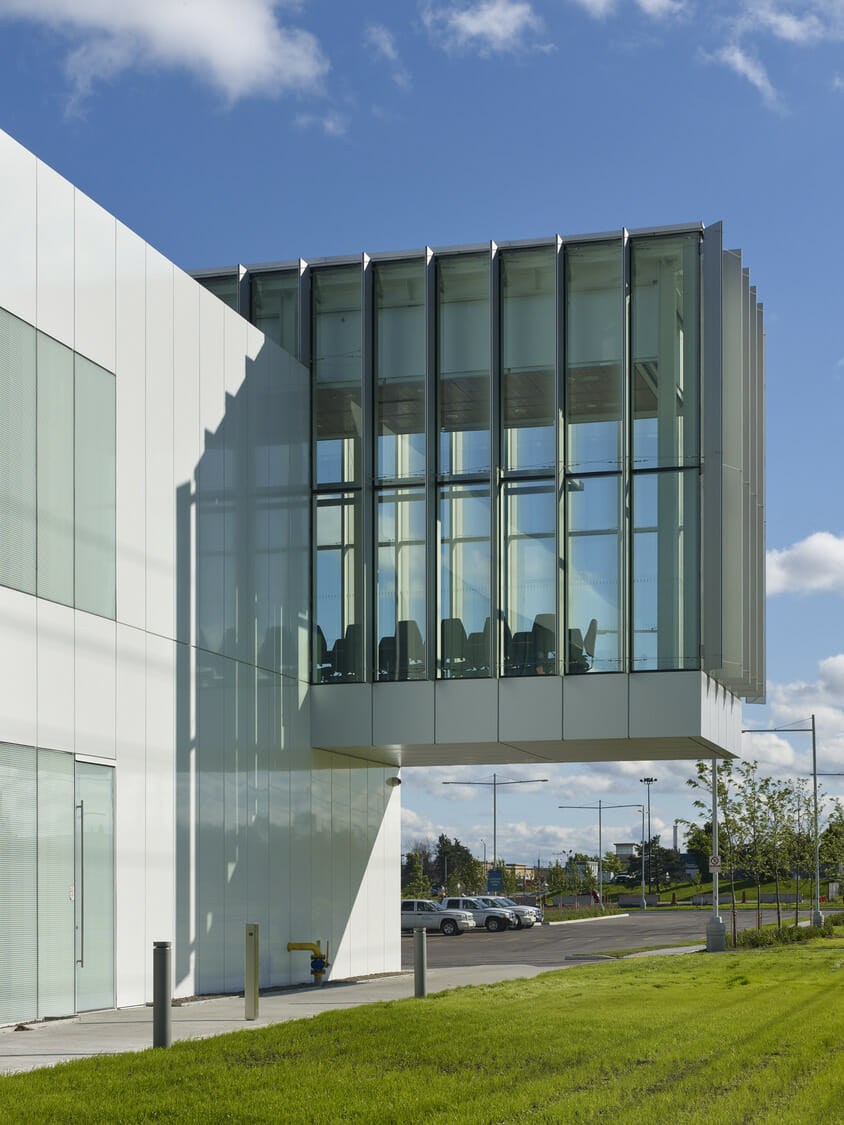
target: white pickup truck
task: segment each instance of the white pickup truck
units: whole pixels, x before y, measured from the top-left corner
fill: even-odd
[[[428,929],[437,929],[447,936],[456,935],[476,927],[476,923],[471,913],[458,909],[447,909],[439,904],[430,900],[410,899],[401,901],[401,930],[421,928]]]
[[[446,898],[443,903],[446,908],[468,911],[473,917],[476,924],[480,926],[485,926],[489,932],[496,932],[518,927],[515,913],[510,909],[501,907],[497,905],[491,906],[485,904],[481,899],[473,897],[462,897],[460,898]]]

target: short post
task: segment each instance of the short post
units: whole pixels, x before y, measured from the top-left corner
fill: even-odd
[[[170,1047],[172,1040],[171,1011],[171,943],[167,941],[155,941],[153,945],[153,1047]]]
[[[414,981],[416,998],[427,998],[427,961],[426,938],[427,931],[423,928],[414,928]]]
[[[258,1017],[259,1009],[259,924],[246,923],[245,928],[245,984],[244,988],[245,1010],[245,1020],[253,1020]]]

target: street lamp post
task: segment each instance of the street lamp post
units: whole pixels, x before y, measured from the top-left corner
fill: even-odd
[[[605,805],[599,798],[597,806],[558,806],[558,808],[570,810],[577,809],[586,809],[593,810],[597,809],[598,813],[598,863],[599,897],[603,904],[603,870],[602,865],[603,861],[602,842],[602,809],[633,808],[643,808],[643,806],[636,804]]]
[[[492,781],[483,780],[463,781],[451,780],[441,782],[446,785],[492,786],[493,792],[493,870],[497,865],[497,788],[502,786],[541,783],[548,782],[547,778],[517,780],[507,780],[501,781],[497,779],[497,774],[494,773]]]
[[[648,855],[648,893],[651,893],[652,877],[651,820],[650,793],[650,786],[659,780],[654,777],[644,777],[639,781],[647,785],[647,803],[648,837],[647,843]]]

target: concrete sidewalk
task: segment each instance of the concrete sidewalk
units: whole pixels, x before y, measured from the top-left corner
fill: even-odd
[[[258,1020],[246,1022],[243,995],[193,1001],[172,1008],[173,1041],[197,1039],[309,1017],[325,1012],[414,996],[414,980],[412,971],[394,975],[295,988],[261,994]],[[152,1046],[152,1006],[86,1013],[64,1019],[18,1025],[23,1031],[11,1027],[0,1029],[0,1074],[18,1073],[86,1057],[144,1050]],[[429,994],[466,985],[478,985],[519,978],[531,978],[545,972],[578,967],[575,961],[553,966],[538,966],[517,964],[428,969]],[[688,948],[658,951],[662,954],[692,952]]]

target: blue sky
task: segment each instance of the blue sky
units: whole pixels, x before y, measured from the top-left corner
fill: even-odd
[[[726,245],[743,247],[766,312],[768,397],[768,708],[745,708],[747,726],[782,725],[818,714],[819,770],[844,770],[844,523],[840,485],[844,381],[844,277],[840,207],[844,142],[844,0],[412,0],[343,5],[336,0],[145,0],[0,0],[0,126],[184,268],[577,233],[696,220],[724,220]],[[511,861],[543,860],[566,848],[595,848],[595,815],[558,812],[557,805],[641,801],[640,775],[660,778],[652,793],[652,824],[669,838],[674,818],[689,815],[686,763],[500,769],[504,777],[549,776],[550,784],[505,790],[499,804],[499,853]],[[404,843],[445,830],[480,853],[480,839],[492,840],[490,790],[440,785],[443,778],[492,776],[483,769],[404,771]],[[745,752],[776,774],[799,775],[809,768],[809,737],[748,739]],[[636,815],[605,819],[604,841],[637,838]],[[844,779],[828,778],[827,790],[844,795]]]

